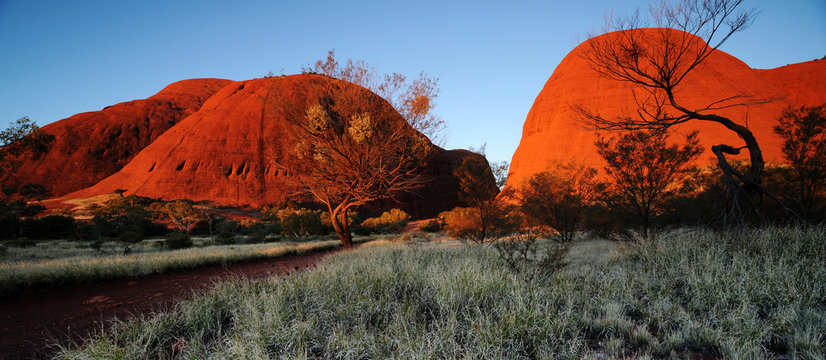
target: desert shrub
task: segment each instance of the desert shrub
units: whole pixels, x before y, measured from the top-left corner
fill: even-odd
[[[124,248],[123,253],[124,255],[132,253],[132,245],[136,244],[143,240],[144,238],[143,234],[138,230],[132,230],[130,231],[125,231],[117,238],[119,243],[121,243]]]
[[[532,275],[550,275],[568,265],[565,257],[570,247],[569,243],[547,240],[541,241],[539,234],[532,232],[524,232],[498,241],[493,245],[498,255],[508,266],[511,270]]]
[[[595,204],[587,209],[584,222],[584,227],[594,236],[605,239],[613,239],[612,235],[622,231],[623,229],[623,222],[620,216],[618,216],[617,212],[612,212],[609,207],[599,204]]]
[[[423,232],[433,233],[438,232],[442,230],[442,224],[436,219],[431,219],[421,223],[417,225],[418,230],[422,231]]]
[[[223,233],[230,232],[228,233],[238,234],[239,232],[239,222],[236,220],[226,220],[222,222],[221,222],[217,228],[217,229],[219,233]]]
[[[244,219],[239,221],[238,227],[239,229],[239,233],[245,235],[251,235],[259,231],[263,230],[267,225],[261,221],[248,219]]]
[[[7,240],[4,241],[3,244],[10,247],[27,248],[36,246],[37,243],[33,240],[25,237],[19,237],[19,238]]]
[[[443,229],[453,238],[463,240],[470,240],[479,242],[483,242],[485,238],[497,237],[511,232],[515,230],[518,223],[513,216],[507,213],[504,207],[499,208],[496,212],[489,212],[487,218],[487,224],[483,224],[483,218],[479,209],[471,207],[457,207],[452,210],[444,212],[438,216],[444,220]],[[490,215],[495,213],[495,217]]]
[[[366,236],[371,234],[372,233],[370,229],[364,227],[360,225],[362,224],[352,224],[350,227],[351,232],[354,234],[362,236]]]
[[[283,209],[278,212],[281,225],[281,233],[285,236],[294,238],[317,234],[323,234],[324,227],[322,223],[322,215],[320,211],[316,211],[302,208],[300,209]]]
[[[51,215],[40,218],[32,219],[27,219],[22,222],[22,232],[26,237],[38,239],[57,239],[70,237],[75,234],[75,220],[72,216]]]
[[[14,239],[22,235],[22,227],[24,219],[34,217],[46,209],[39,204],[29,205],[22,201],[0,201],[0,239]]]
[[[192,247],[193,243],[189,235],[185,233],[173,232],[168,234],[167,234],[163,242],[165,248],[170,249],[170,250],[187,248]]]
[[[122,233],[126,231],[133,231],[142,233],[145,235],[157,235],[161,227],[165,234],[166,228],[162,225],[154,224],[152,220],[152,214],[148,209],[147,198],[143,198],[134,196],[126,196],[128,197],[116,198],[108,201],[101,206],[95,207],[92,210],[93,217],[92,221],[95,225],[100,235],[105,236],[117,237]]]
[[[74,233],[75,240],[95,240],[99,238],[99,233],[95,225],[86,221],[79,221],[75,224],[77,225],[77,230],[75,234]]]
[[[361,223],[362,227],[369,229],[374,232],[387,233],[399,233],[405,225],[409,222],[410,216],[405,212],[403,210],[394,208],[384,213],[379,217],[368,218]]]
[[[408,232],[395,237],[390,241],[399,243],[408,244],[418,244],[427,242],[431,241],[431,240],[428,234],[420,232]]]
[[[236,236],[236,234],[232,232],[228,231],[223,231],[216,236],[215,240],[218,244],[225,245],[233,244],[237,243]]]
[[[561,241],[571,241],[576,233],[584,229],[584,222],[586,211],[601,191],[602,185],[596,181],[596,170],[572,163],[551,162],[547,170],[533,175],[525,180],[516,195],[522,212],[535,224],[552,227]]]
[[[440,214],[440,218],[444,218],[444,230],[453,238],[464,239],[473,238],[481,226],[479,213],[477,208],[457,207],[451,210]]]
[[[247,237],[245,242],[249,244],[254,244],[263,243],[267,242],[267,237],[269,233],[265,231],[261,230],[252,234]]]
[[[98,252],[101,252],[105,241],[102,239],[95,239],[89,243],[89,247],[94,250]]]

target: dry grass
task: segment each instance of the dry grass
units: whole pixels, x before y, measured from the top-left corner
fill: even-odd
[[[489,246],[414,247],[396,244],[366,248],[333,256],[315,270],[294,274],[284,280],[236,281],[220,284],[214,291],[180,304],[175,310],[123,323],[113,323],[111,330],[81,349],[66,349],[61,356],[68,359],[129,358],[171,358],[174,344],[184,358],[312,358],[367,359],[373,358],[564,359],[730,358],[749,359],[788,357],[799,359],[823,359],[826,339],[826,228],[808,229],[764,229],[735,234],[722,234],[702,230],[663,235],[660,241],[614,249],[613,244],[599,241],[574,242],[567,267],[542,278],[510,270]]]

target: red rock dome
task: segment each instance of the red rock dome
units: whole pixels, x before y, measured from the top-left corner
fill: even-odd
[[[272,164],[272,154],[295,145],[295,140],[288,129],[289,123],[264,104],[272,94],[287,97],[294,106],[304,106],[312,94],[308,94],[312,82],[341,81],[318,75],[293,75],[234,82],[227,85],[206,101],[199,110],[172,127],[147,146],[119,171],[91,187],[69,194],[66,198],[85,198],[112,192],[116,189],[126,189],[126,196],[131,194],[168,200],[177,199],[206,200],[217,204],[258,207],[280,201],[295,193],[284,173]],[[475,156],[470,152],[450,151],[436,148],[430,166],[425,171],[432,179],[431,183],[411,197],[405,207],[415,216],[430,216],[457,205],[458,184],[452,173],[465,156]],[[404,121],[399,114],[398,121]]]
[[[146,99],[130,101],[109,106],[99,111],[82,113],[44,126],[42,130],[55,136],[55,142],[49,152],[35,161],[26,160],[16,174],[6,185],[17,186],[29,183],[41,184],[48,188],[53,195],[61,195],[93,185],[102,179],[117,172],[140,151],[168,129],[200,108],[203,103],[221,88],[232,81],[219,79],[191,79],[170,84],[158,93]]]
[[[518,185],[525,178],[546,168],[550,161],[574,161],[590,167],[601,168],[603,163],[594,146],[596,134],[587,129],[575,107],[580,106],[608,118],[634,113],[636,109],[630,83],[614,80],[601,75],[583,57],[588,44],[580,44],[564,58],[554,71],[535,101],[524,124],[522,139],[512,159],[508,186]],[[826,103],[826,60],[817,60],[766,70],[753,69],[733,56],[719,50],[712,53],[705,61],[692,71],[678,88],[675,96],[680,103],[690,108],[702,106],[734,95],[746,95],[758,98],[777,98],[781,100],[754,106],[730,108],[716,112],[742,124],[746,123],[757,138],[767,162],[782,162],[781,141],[772,131],[782,111],[786,106],[812,106]],[[707,150],[701,157],[702,164],[712,164],[710,146],[718,144],[743,145],[737,135],[717,123],[698,121],[692,121],[673,128],[678,134],[698,130],[701,144]],[[661,29],[645,29],[645,31],[678,31]],[[601,36],[616,36],[615,32]]]

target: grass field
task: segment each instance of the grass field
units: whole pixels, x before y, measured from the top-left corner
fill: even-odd
[[[124,255],[103,254],[89,248],[87,243],[61,240],[39,242],[37,246],[26,248],[10,248],[0,262],[0,297],[8,297],[30,288],[50,287],[97,281],[122,277],[144,275],[217,264],[271,258],[320,250],[336,248],[340,245],[340,241],[332,238],[305,242],[283,242],[256,244],[208,245],[208,239],[197,238],[193,240],[198,246],[186,249],[169,251],[151,244],[160,240],[146,240],[135,247],[135,253]],[[354,240],[364,241],[369,239],[363,237]]]
[[[591,239],[575,243],[568,254],[569,266],[550,275],[527,268],[521,271],[510,270],[490,246],[415,247],[395,245],[369,247],[331,257],[316,269],[281,278],[256,282],[234,281],[221,284],[212,291],[178,305],[174,310],[122,323],[116,323],[82,349],[66,349],[61,356],[68,359],[130,358],[332,358],[355,359],[384,358],[550,359],[607,358],[714,358],[757,359],[789,356],[798,359],[823,359],[826,337],[826,229],[763,229],[734,234],[698,230],[663,234],[659,241],[627,246]]]

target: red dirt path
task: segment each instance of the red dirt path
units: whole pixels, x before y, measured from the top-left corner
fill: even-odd
[[[143,276],[57,289],[39,289],[28,293],[19,298],[0,300],[0,359],[34,359],[51,358],[57,349],[52,345],[56,343],[67,344],[81,340],[104,328],[105,322],[114,318],[125,319],[137,314],[145,314],[171,307],[174,303],[189,298],[195,293],[207,290],[217,281],[234,277],[240,277],[256,279],[271,276],[285,276],[293,272],[314,266],[330,254],[340,250],[327,250],[306,254],[288,256],[276,259],[207,267],[170,273]]]

